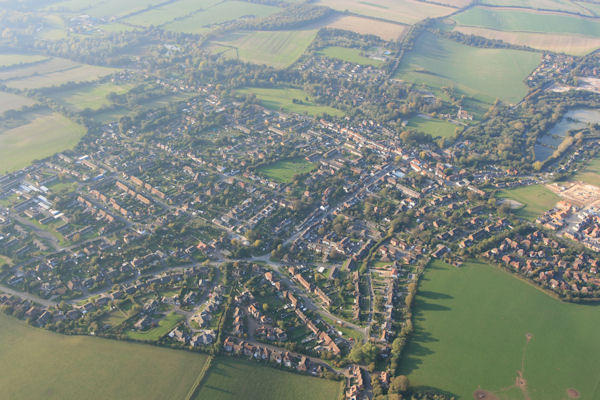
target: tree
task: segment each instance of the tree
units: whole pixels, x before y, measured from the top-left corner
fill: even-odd
[[[409,385],[409,381],[407,377],[404,375],[400,375],[395,377],[391,379],[389,391],[391,393],[403,393],[407,390]]]

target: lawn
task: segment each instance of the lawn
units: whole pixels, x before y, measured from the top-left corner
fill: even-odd
[[[412,340],[406,347],[401,365],[402,373],[408,375],[411,385],[433,387],[454,393],[461,400],[472,399],[475,389],[491,391],[498,400],[519,399],[567,400],[567,389],[576,389],[583,399],[598,399],[600,395],[600,342],[596,339],[600,324],[600,310],[598,306],[563,303],[503,271],[485,264],[471,262],[458,269],[436,260],[429,267],[420,285],[414,308],[415,332]],[[515,382],[519,371],[524,375],[526,394],[516,387]]]
[[[156,341],[168,333],[184,318],[181,314],[171,313],[167,315],[167,316],[160,320],[158,326],[154,328],[150,329],[146,331],[128,331],[127,336],[132,339],[140,340],[145,341]]]
[[[582,181],[588,184],[594,185],[600,187],[600,158],[594,158],[584,167],[578,171],[575,175],[573,179],[577,181]]]
[[[339,382],[301,375],[263,366],[253,361],[248,361],[227,357],[222,357],[216,359],[207,373],[195,400],[233,400],[242,399],[251,400],[255,399],[266,400],[299,400],[303,399],[320,400],[333,400],[338,399],[341,391],[341,383]]]
[[[514,200],[524,205],[516,211],[516,214],[528,220],[532,221],[553,207],[560,199],[560,197],[542,185],[532,185],[528,186],[518,187],[513,189],[503,190],[499,193],[498,197]]]
[[[48,399],[74,400],[79,399],[138,399],[143,400],[184,399],[206,360],[206,356],[189,352],[179,351],[152,346],[81,336],[65,336],[28,326],[21,321],[0,313],[0,383],[3,398],[15,400]]]
[[[234,52],[228,52],[228,56],[238,58],[244,61],[271,66],[277,68],[285,68],[294,63],[304,52],[316,36],[317,30],[313,29],[311,30],[271,31],[260,31],[233,33],[225,36],[217,41],[213,42],[213,51],[219,52],[219,47],[232,48]]]
[[[338,46],[330,46],[318,51],[317,54],[321,56],[340,60],[345,61],[356,64],[378,66],[382,65],[384,62],[380,60],[377,60],[363,56],[360,49],[342,47]]]
[[[35,104],[36,100],[28,98],[24,96],[14,94],[0,91],[0,115],[6,111],[11,110],[17,110],[25,106],[29,106]]]
[[[491,103],[498,98],[506,102],[517,103],[527,92],[527,88],[523,81],[539,63],[541,58],[539,54],[531,52],[508,49],[497,49],[477,48],[458,43],[444,38],[437,37],[429,32],[420,36],[415,44],[414,49],[405,56],[400,66],[397,77],[403,80],[425,85],[437,91],[443,87],[453,87],[483,103]]]
[[[430,135],[433,137],[454,138],[457,125],[450,122],[432,118],[426,118],[421,116],[417,116],[410,119],[407,127],[411,128],[416,130]]]
[[[70,148],[74,147],[85,132],[86,128],[56,113],[39,116],[29,123],[18,127],[0,132],[0,173],[17,170],[29,165],[33,160],[41,159]]]
[[[89,108],[93,110],[97,110],[103,106],[110,105],[111,101],[107,98],[110,93],[123,94],[131,89],[134,85],[119,85],[111,83],[97,85],[93,84],[66,90],[62,90],[56,93],[52,93],[48,96],[54,99],[60,104],[79,111]]]
[[[595,19],[556,13],[546,13],[530,11],[519,11],[512,9],[506,10],[482,7],[474,7],[452,17],[459,25],[487,28],[503,31],[513,31],[528,32],[569,34],[598,37],[600,36],[600,23]]]
[[[259,168],[259,172],[271,179],[281,183],[290,183],[295,175],[309,172],[315,168],[315,165],[301,158],[296,158],[294,159],[280,160],[276,162]]]
[[[344,116],[343,112],[334,108],[317,104],[312,101],[306,92],[301,89],[291,88],[244,88],[237,91],[238,94],[254,94],[263,106],[275,110],[282,110],[288,112],[292,112],[317,116],[324,114],[328,114],[334,116]]]

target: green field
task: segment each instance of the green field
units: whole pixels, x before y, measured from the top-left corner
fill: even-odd
[[[530,185],[507,190],[504,190],[499,193],[498,197],[514,200],[524,205],[516,211],[516,214],[528,220],[532,221],[547,211],[554,207],[557,202],[560,201],[560,197],[542,185]]]
[[[304,52],[316,36],[318,30],[294,30],[290,31],[261,31],[234,33],[228,35],[213,43],[212,50],[215,52],[221,52],[229,49],[233,50],[227,52],[227,56],[241,59],[241,60],[258,64],[263,64],[277,68],[286,68],[297,60]]]
[[[436,37],[429,32],[420,36],[415,44],[414,49],[405,56],[400,66],[397,77],[403,80],[425,85],[437,91],[443,87],[452,87],[482,103],[492,103],[497,98],[510,103],[517,103],[527,92],[527,88],[523,81],[539,63],[541,58],[539,54],[523,51],[504,49],[489,49],[471,47],[443,38]]]
[[[75,146],[86,131],[84,127],[75,123],[59,114],[55,113],[39,116],[29,123],[9,130],[0,131],[0,173],[20,169],[30,164],[33,160],[41,159]]]
[[[578,5],[576,2],[567,0],[484,0],[481,4],[494,5],[496,6],[521,7],[542,10],[564,11],[574,13],[578,13],[586,15],[590,15],[590,14],[586,7],[588,3],[582,6]]]
[[[319,105],[313,102],[310,98],[307,93],[300,89],[290,88],[245,88],[237,91],[238,94],[254,94],[263,106],[275,110],[282,110],[288,112],[292,112],[317,116],[324,114],[328,114],[334,116],[343,116],[343,112],[332,107]],[[293,103],[294,99],[301,101],[303,103]]]
[[[338,399],[341,391],[341,383],[334,381],[317,378],[286,372],[263,366],[255,362],[247,361],[226,357],[216,359],[207,374],[197,395],[194,400],[236,400],[240,399],[251,400],[334,400]]]
[[[380,60],[377,60],[363,56],[360,49],[348,48],[336,46],[330,46],[321,50],[317,53],[318,55],[330,58],[337,59],[357,64],[379,66],[383,64],[384,62]]]
[[[426,118],[419,116],[417,116],[410,119],[407,127],[411,128],[416,130],[430,135],[433,137],[454,138],[457,125],[450,122],[432,118]]]
[[[295,175],[309,172],[315,168],[315,165],[301,158],[296,158],[294,159],[280,160],[276,162],[259,168],[258,172],[266,176],[271,179],[281,183],[290,183]]]
[[[0,54],[0,68],[10,67],[21,64],[27,64],[46,60],[49,58],[44,56],[38,55],[11,54]]]
[[[498,400],[520,399],[543,400],[567,400],[567,389],[575,389],[581,394],[580,399],[598,399],[600,395],[600,342],[596,339],[600,324],[600,310],[597,306],[563,303],[501,270],[485,264],[469,263],[458,269],[436,260],[428,269],[420,285],[414,308],[415,333],[411,342],[407,345],[401,365],[402,373],[408,375],[411,385],[432,387],[455,393],[460,400],[473,399],[473,392],[478,388],[492,392]],[[526,381],[525,394],[515,386],[518,370]],[[526,334],[531,334],[529,343]]]
[[[146,331],[128,331],[127,336],[132,339],[140,340],[145,341],[156,341],[168,333],[184,318],[181,314],[171,313],[164,318],[159,321],[159,326],[153,328]]]
[[[600,158],[595,158],[588,163],[581,169],[576,173],[573,179],[577,181],[581,181],[591,185],[600,186]]]
[[[96,85],[88,85],[71,89],[63,90],[57,93],[53,93],[48,96],[52,98],[62,105],[80,111],[88,108],[93,110],[97,110],[103,106],[110,105],[111,101],[107,97],[110,93],[123,94],[131,89],[134,85],[118,85],[110,83]]]
[[[555,13],[543,13],[528,11],[504,10],[476,7],[456,15],[452,17],[458,24],[468,26],[482,27],[505,31],[552,33],[572,34],[597,37],[600,36],[600,23],[595,19]]]
[[[25,106],[29,106],[35,104],[36,100],[32,99],[22,96],[6,92],[0,92],[0,114],[6,111],[11,110],[17,110]]]
[[[204,355],[144,345],[80,336],[65,336],[31,327],[13,318],[0,314],[0,383],[3,398],[15,400],[46,399],[68,400],[83,399],[136,399],[145,400],[184,399],[207,359]]]
[[[73,68],[65,70],[53,72],[41,75],[35,75],[19,79],[12,80],[5,82],[8,87],[14,88],[22,90],[29,89],[35,89],[44,87],[57,86],[70,82],[78,83],[81,82],[89,82],[114,73],[115,69],[97,66],[87,65],[79,65]]]
[[[155,6],[164,3],[164,0],[129,0],[125,1],[117,0],[102,0],[98,1],[90,0],[66,0],[61,2],[51,4],[46,8],[51,11],[56,11],[78,13],[84,13],[97,18],[106,17],[121,17],[144,10],[150,6]]]

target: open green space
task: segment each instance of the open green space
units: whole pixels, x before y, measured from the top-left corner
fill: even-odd
[[[110,83],[104,84],[92,84],[70,89],[59,91],[48,95],[62,105],[80,111],[88,108],[93,110],[97,110],[103,106],[110,105],[111,101],[107,98],[110,93],[123,94],[131,89],[134,85],[119,85]]]
[[[57,113],[38,116],[31,122],[12,129],[0,131],[0,173],[20,169],[30,164],[33,160],[42,159],[64,150],[74,147],[85,132],[85,128]]]
[[[481,389],[489,391],[499,400],[517,399],[548,400],[567,399],[567,389],[574,389],[579,392],[581,399],[597,399],[600,395],[600,342],[596,339],[600,324],[600,309],[593,305],[579,305],[561,302],[500,269],[485,264],[469,262],[459,269],[439,261],[435,261],[429,267],[421,281],[414,308],[415,334],[406,347],[401,365],[402,373],[408,375],[411,385],[433,387],[454,393],[460,400],[473,399],[474,390]],[[526,382],[522,390],[515,385],[519,371]]]
[[[263,106],[275,110],[282,110],[288,112],[292,112],[317,116],[324,114],[328,114],[334,116],[341,116],[345,113],[337,109],[327,106],[319,105],[313,102],[305,91],[301,89],[291,88],[244,88],[237,91],[238,94],[254,94]]]
[[[545,10],[564,11],[572,13],[577,13],[585,15],[590,15],[590,13],[584,5],[580,5],[573,1],[567,0],[483,0],[480,4],[511,7],[520,7],[541,10]]]
[[[32,105],[36,103],[36,100],[28,98],[24,96],[18,95],[12,93],[4,92],[0,91],[0,114],[6,111],[11,110],[17,110],[23,107]]]
[[[46,60],[49,57],[37,55],[13,54],[0,54],[0,68],[10,67],[23,64],[27,64]]]
[[[88,0],[66,0],[46,6],[48,10],[55,11],[78,13],[84,13],[97,18],[106,17],[122,17],[145,10],[150,7],[156,6],[165,2],[164,0],[129,0],[125,1],[115,0],[102,0],[98,1]]]
[[[303,173],[309,172],[315,168],[315,165],[301,158],[293,158],[295,159],[280,160],[276,162],[259,168],[258,172],[266,176],[271,179],[281,183],[287,183],[291,182],[294,176]]]
[[[417,116],[410,119],[406,127],[408,127],[435,137],[451,138],[455,137],[455,131],[458,126],[450,122],[432,118],[426,118],[421,116]]]
[[[516,214],[528,220],[532,221],[547,211],[554,207],[557,202],[560,201],[560,197],[548,189],[543,185],[529,185],[506,190],[502,190],[497,197],[513,200],[523,205],[517,209]]]
[[[384,62],[380,60],[377,60],[361,55],[361,50],[359,49],[342,47],[338,46],[330,46],[318,51],[317,54],[325,57],[346,61],[352,63],[365,65],[381,66]]]
[[[341,382],[327,380],[283,371],[261,365],[253,361],[248,361],[227,357],[222,357],[216,359],[207,373],[195,400],[235,400],[239,399],[252,400],[302,400],[306,399],[317,400],[333,400],[338,399],[341,392]]]
[[[271,66],[277,68],[286,68],[297,60],[304,52],[316,36],[318,30],[311,30],[271,31],[259,31],[232,33],[225,36],[214,42],[212,49],[215,52],[221,52],[225,49],[232,49],[233,51],[227,52],[227,57],[233,57],[238,58],[244,61]]]
[[[556,13],[545,13],[512,9],[508,10],[480,7],[474,7],[452,17],[455,21],[461,25],[489,28],[504,31],[538,32],[543,33],[552,33],[573,34],[596,37],[600,36],[600,23],[596,19]]]
[[[477,48],[458,43],[426,32],[416,42],[413,50],[404,57],[397,74],[398,79],[425,85],[435,91],[440,92],[443,87],[453,88],[478,102],[490,104],[498,98],[506,102],[517,103],[527,92],[527,88],[523,81],[539,63],[541,58],[539,54],[531,52],[508,49],[499,49]],[[466,104],[467,111],[474,112]]]
[[[158,326],[150,329],[146,331],[128,331],[127,336],[132,339],[140,340],[145,341],[156,341],[168,333],[184,318],[181,314],[171,313],[159,321]]]
[[[77,65],[71,68],[39,75],[34,75],[18,79],[10,80],[6,82],[6,86],[23,90],[26,89],[35,89],[44,87],[57,86],[70,82],[78,83],[81,82],[89,82],[114,73],[116,69],[104,67],[88,65]]]
[[[600,158],[594,158],[575,174],[574,180],[581,181],[591,185],[600,186]]]
[[[138,344],[81,336],[65,336],[32,327],[18,320],[0,313],[0,383],[3,398],[15,400],[48,399],[74,400],[79,399],[136,399],[145,400],[184,399],[206,360],[205,355]]]

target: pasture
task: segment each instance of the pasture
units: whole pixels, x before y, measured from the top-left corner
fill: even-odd
[[[21,169],[37,159],[42,159],[64,150],[74,147],[85,133],[85,128],[57,113],[38,115],[30,122],[15,128],[0,131],[0,173]]]
[[[259,64],[263,64],[277,68],[286,68],[297,60],[304,52],[316,36],[318,30],[293,30],[291,31],[260,31],[233,33],[221,38],[217,41],[213,41],[213,49],[217,52],[232,49],[227,52],[228,57],[240,58],[240,60]]]
[[[342,389],[340,382],[323,379],[291,373],[260,365],[256,362],[225,357],[221,357],[214,360],[194,400],[234,400],[238,399],[257,400],[301,400],[305,399],[318,400],[333,400],[338,399]]]
[[[18,65],[28,64],[43,61],[48,59],[48,57],[39,55],[11,54],[0,54],[0,68],[4,68],[11,67]]]
[[[84,13],[96,18],[109,17],[107,18],[116,17],[114,18],[123,17],[138,12],[140,12],[150,7],[154,7],[165,2],[162,0],[130,0],[126,1],[116,0],[102,0],[98,1],[88,0],[67,0],[62,2],[51,4],[45,8],[51,11],[56,11],[78,13]]]
[[[1,114],[9,110],[17,110],[23,108],[21,107],[30,106],[36,104],[36,100],[28,98],[24,96],[14,94],[0,91],[0,114]]]
[[[345,113],[337,109],[327,106],[319,105],[313,102],[305,91],[301,89],[280,87],[282,88],[244,88],[236,91],[237,94],[248,95],[255,95],[261,105],[270,109],[279,111],[292,112],[317,116],[324,114],[328,114],[334,116],[341,116]]]
[[[134,85],[120,85],[109,83],[96,85],[92,84],[70,89],[62,90],[49,94],[49,96],[62,105],[78,111],[88,108],[92,110],[97,110],[112,103],[108,98],[109,93],[123,94],[131,89]]]
[[[516,103],[527,93],[527,88],[523,81],[539,63],[541,58],[540,54],[524,51],[508,49],[497,49],[477,48],[458,43],[444,38],[437,37],[429,32],[420,36],[416,42],[413,50],[404,57],[397,74],[397,78],[418,84],[423,84],[439,92],[441,88],[446,87],[454,88],[470,97],[481,102],[490,104],[497,98],[505,102]]]
[[[455,138],[455,131],[458,126],[450,122],[432,118],[428,117],[417,116],[410,119],[406,127],[431,135],[433,137],[451,138]]]
[[[368,18],[351,15],[344,15],[337,17],[326,25],[325,28],[340,29],[345,30],[364,35],[375,35],[385,40],[396,40],[406,31],[407,26],[402,24],[378,21]]]
[[[533,221],[545,212],[554,207],[557,202],[560,201],[560,197],[548,189],[543,185],[533,185],[529,186],[524,186],[511,189],[503,190],[499,192],[498,197],[515,201],[523,205],[516,210],[516,215],[520,216],[528,220]]]
[[[579,181],[600,187],[600,158],[595,158],[590,161],[582,168],[575,174],[573,180]]]
[[[480,3],[486,5],[509,7],[529,8],[536,10],[542,10],[561,11],[586,15],[590,15],[590,12],[582,5],[580,5],[573,1],[567,0],[484,0]]]
[[[312,171],[315,167],[315,165],[301,158],[293,158],[295,159],[280,160],[274,163],[259,167],[258,172],[271,179],[280,183],[290,183],[295,175],[306,173]]]
[[[0,313],[0,385],[2,389],[2,397],[14,400],[43,399],[73,400],[78,399],[138,399],[142,400],[184,399],[206,360],[206,356],[194,353],[174,350],[145,345],[81,336],[65,336],[32,327],[18,320]]]
[[[420,284],[414,307],[415,330],[413,338],[407,345],[401,363],[401,373],[407,375],[412,386],[427,386],[451,392],[461,399],[473,399],[475,390],[483,390],[494,396],[488,399],[508,400],[512,399],[557,400],[568,399],[567,390],[575,389],[583,399],[597,399],[600,394],[600,343],[595,339],[600,328],[600,311],[597,305],[578,305],[561,302],[498,268],[475,262],[468,262],[458,269],[440,261],[435,261],[428,268]]]
[[[361,54],[363,52],[359,49],[353,48],[349,48],[337,46],[329,46],[317,52],[318,55],[329,58],[337,59],[348,62],[356,64],[378,66],[382,65],[384,62],[380,60],[376,60],[365,56]]]
[[[9,87],[23,90],[28,89],[34,89],[53,86],[58,86],[69,82],[73,82],[77,83],[93,81],[116,72],[115,69],[97,66],[87,65],[79,65],[73,68],[65,70],[49,73],[42,75],[35,75],[24,78],[7,81],[6,84]]]

